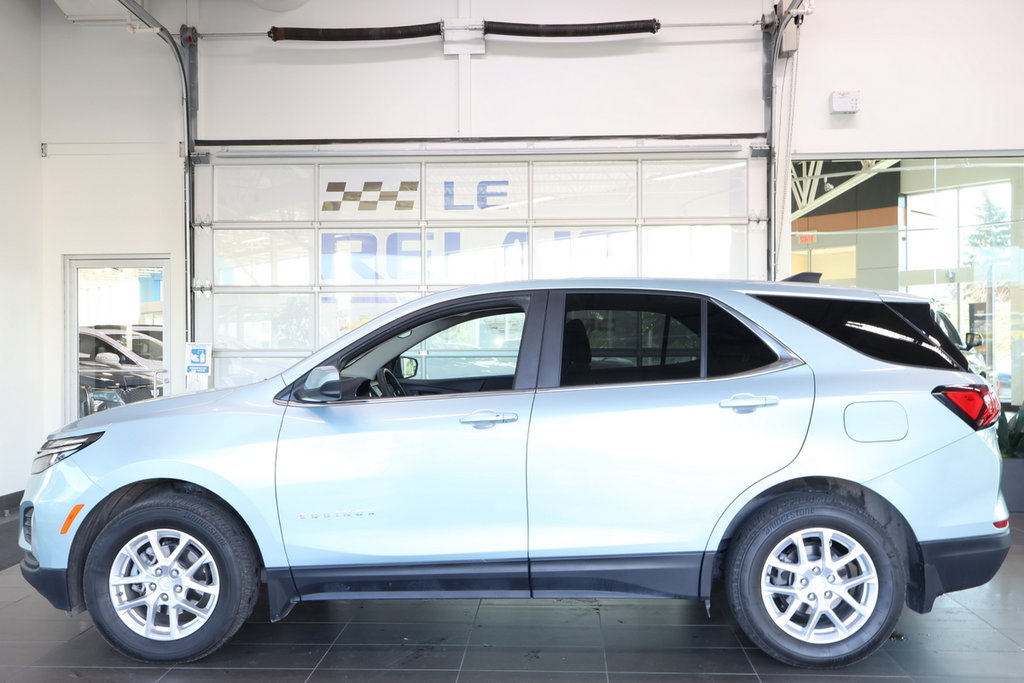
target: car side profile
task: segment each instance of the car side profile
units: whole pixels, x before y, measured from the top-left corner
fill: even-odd
[[[85,417],[51,435],[37,454],[21,508],[22,574],[58,609],[89,610],[99,632],[119,653],[148,662],[186,662],[206,656],[228,641],[250,614],[264,582],[272,621],[281,620],[300,601],[363,598],[659,597],[709,600],[718,583],[743,631],[768,654],[793,666],[838,667],[862,660],[888,639],[904,606],[928,613],[938,595],[983,584],[994,576],[1009,550],[1008,511],[999,490],[1001,464],[994,431],[1000,402],[935,322],[925,298],[799,283],[595,279],[491,284],[447,291],[402,306],[355,329],[278,376],[243,387],[136,403]]]

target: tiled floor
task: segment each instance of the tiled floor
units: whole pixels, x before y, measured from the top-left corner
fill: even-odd
[[[0,572],[0,679],[3,683],[67,681],[131,681],[136,682],[259,681],[264,683],[317,681],[555,683],[650,681],[826,681],[835,682],[1024,680],[1024,515],[1015,515],[1011,523],[1015,544],[999,575],[985,587],[941,597],[930,615],[905,612],[892,639],[872,658],[843,671],[812,671],[788,668],[766,657],[742,635],[719,597],[708,620],[702,603],[654,600],[546,600],[356,601],[300,604],[284,622],[268,624],[264,603],[228,646],[201,662],[172,668],[141,666],[114,653],[103,643],[86,614],[68,619],[28,588],[16,567]]]

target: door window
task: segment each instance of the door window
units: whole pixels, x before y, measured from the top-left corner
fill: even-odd
[[[478,377],[488,375],[505,375],[511,378],[515,373],[517,359],[525,317],[522,311],[507,313],[497,313],[465,320],[462,315],[456,317],[457,323],[433,334],[404,353],[402,358],[416,360],[414,364],[406,363],[406,369],[413,371],[406,379],[427,380]],[[444,320],[441,325],[447,324],[451,320]]]
[[[350,351],[311,372],[292,396],[303,402],[318,402],[402,396],[436,395],[513,390],[520,359],[520,348],[526,317],[525,296],[522,304],[491,303],[475,309],[454,311],[450,308],[430,319],[420,320],[366,349]]]
[[[770,365],[779,360],[779,355],[753,330],[719,305],[694,297],[664,295],[591,293],[567,295],[563,335],[561,386],[682,380],[740,374]]]

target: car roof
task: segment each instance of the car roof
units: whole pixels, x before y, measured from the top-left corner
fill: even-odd
[[[639,278],[571,278],[502,282],[468,286],[447,291],[433,299],[458,298],[483,294],[522,291],[570,289],[621,289],[678,291],[698,293],[712,296],[729,293],[766,294],[870,300],[901,301],[928,303],[928,298],[890,291],[875,290],[800,282],[711,279]]]

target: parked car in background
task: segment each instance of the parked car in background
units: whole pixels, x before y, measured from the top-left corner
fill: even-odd
[[[128,333],[123,330],[101,329],[81,327],[78,334],[79,348],[79,415],[83,416],[127,404],[164,395],[167,376],[163,361],[162,342],[145,334],[137,333]]]
[[[123,330],[101,329],[86,327],[80,327],[79,332],[79,357],[95,360],[99,353],[111,353],[116,355],[118,364],[127,367],[135,367],[153,370],[163,370],[164,366],[162,342],[145,334],[134,332],[130,333]]]
[[[970,370],[985,379],[990,385],[994,386],[991,371],[982,354],[976,348],[984,343],[984,337],[972,331],[963,336],[958,329],[937,303],[933,302],[932,309],[932,316],[942,330],[963,354],[969,364]]]
[[[128,657],[163,664],[201,659],[227,642],[250,615],[264,581],[270,621],[282,620],[298,601],[365,598],[597,598],[637,596],[710,600],[717,582],[744,632],[769,655],[794,666],[838,667],[864,659],[887,641],[904,607],[928,613],[939,595],[985,583],[997,572],[1009,549],[1008,512],[1000,491],[1001,458],[996,445],[997,397],[932,317],[928,301],[899,294],[791,283],[660,280],[570,280],[491,284],[444,292],[404,305],[350,332],[279,375],[247,386],[151,401],[92,414],[52,434],[38,451],[20,508],[22,573],[55,607],[70,611],[87,608],[102,638]],[[425,377],[419,352],[445,351],[445,372]],[[502,352],[483,363],[482,349]]]
[[[996,374],[995,381],[995,388],[1000,401],[1008,405],[1012,400],[1011,391],[1011,385],[1012,377],[1010,373],[1005,373],[1001,372]]]

